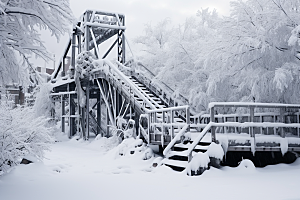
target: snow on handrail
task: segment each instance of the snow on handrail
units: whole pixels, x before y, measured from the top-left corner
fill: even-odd
[[[190,155],[191,153],[198,144],[203,138],[206,134],[208,130],[212,127],[214,123],[212,122],[210,122],[202,131],[192,143],[189,147],[187,151],[187,155]]]
[[[135,93],[148,104],[149,107],[150,105],[150,108],[155,109],[157,108],[145,97],[137,87],[135,84],[133,84],[131,80],[126,76],[114,65],[108,60],[104,59],[103,61],[113,69],[117,75],[119,75],[126,84],[128,84],[129,87],[134,90]],[[147,110],[146,107],[145,110]]]
[[[300,104],[290,104],[272,103],[264,103],[246,102],[212,102],[210,103],[209,104],[209,108],[216,107],[256,107],[273,108],[299,108],[300,110]]]
[[[172,107],[157,109],[153,110],[149,110],[145,113],[163,112],[170,111],[173,111],[185,109],[189,108],[189,106],[187,105],[184,106]]]
[[[147,97],[150,102],[155,105],[155,108],[152,109],[156,109],[156,107],[161,107],[158,103],[151,98],[147,93],[140,88],[135,85],[136,84],[131,84],[132,83],[130,79],[128,79],[130,83],[130,87],[131,86],[134,87],[139,90],[142,94],[143,96]],[[125,69],[127,68],[129,67],[127,67],[122,64],[118,62],[117,63],[118,65]],[[119,69],[117,69],[118,71],[119,73]],[[128,77],[126,76],[125,76],[126,78]]]
[[[175,144],[179,139],[180,141],[180,138],[185,132],[189,127],[189,124],[186,124],[176,135],[166,147],[163,152],[163,154],[165,157],[170,150]]]

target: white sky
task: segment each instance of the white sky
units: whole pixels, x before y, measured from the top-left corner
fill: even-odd
[[[220,15],[228,15],[230,10],[229,2],[232,0],[157,0],[87,0],[83,1],[79,0],[70,0],[71,9],[73,10],[75,17],[79,17],[86,9],[92,9],[111,12],[115,12],[125,14],[126,35],[130,41],[135,37],[143,34],[144,24],[150,23],[154,25],[158,22],[166,18],[170,18],[173,24],[179,24],[184,22],[186,18],[196,15],[197,11],[203,8],[216,8]],[[49,52],[56,54],[56,60],[58,60],[62,53],[62,49],[66,42],[67,36],[64,36],[61,40],[59,44],[57,44],[56,39],[50,37],[50,35],[46,32],[42,32],[42,38],[45,38],[45,43]],[[41,60],[33,61],[36,65],[44,66],[45,62]],[[53,66],[53,62],[46,64],[52,66]]]

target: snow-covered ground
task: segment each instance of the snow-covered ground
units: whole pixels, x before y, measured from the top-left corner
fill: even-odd
[[[200,176],[190,177],[173,171],[167,167],[163,166],[155,168],[151,167],[155,158],[148,160],[142,160],[143,154],[137,152],[133,155],[119,156],[120,147],[116,147],[116,141],[112,139],[101,138],[101,139],[88,142],[80,141],[73,139],[53,144],[51,152],[47,152],[45,161],[26,165],[20,165],[14,168],[10,173],[0,177],[0,200],[15,200],[19,199],[42,200],[65,199],[79,200],[86,199],[90,200],[97,199],[102,199],[106,200],[111,199],[140,199],[144,200],[163,199],[190,199],[268,199],[293,200],[300,199],[300,192],[299,188],[300,178],[300,158],[293,164],[282,164],[260,168],[255,168],[245,161],[237,168],[224,167],[221,169],[212,168]]]

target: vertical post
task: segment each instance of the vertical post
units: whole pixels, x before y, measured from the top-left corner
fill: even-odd
[[[84,29],[85,33],[84,35],[85,37],[85,44],[84,46],[86,51],[89,51],[89,47],[90,37],[89,27],[85,24],[85,31]],[[84,18],[85,23],[88,22],[89,22],[89,18],[90,14],[89,11],[86,11]]]
[[[122,57],[123,65],[125,62],[125,45],[126,47],[125,43],[126,45],[125,38],[125,34],[124,33],[125,29],[122,33],[122,53],[123,51]],[[123,21],[122,22],[124,27],[125,25],[125,16],[123,16]]]
[[[71,64],[71,68],[70,66],[71,73],[71,77],[73,77],[75,72],[75,58],[76,42],[76,36],[74,32],[72,35],[72,49]]]
[[[280,122],[283,123],[285,122],[284,117],[284,113],[285,109],[281,107],[280,110]],[[283,127],[280,127],[280,133],[281,137],[283,137],[284,139],[285,135]]]
[[[299,114],[300,110],[298,110],[297,115],[297,122],[299,125]],[[297,131],[298,139],[300,136],[299,131],[299,127],[298,126]]]
[[[61,116],[61,128],[62,132],[65,132],[65,102],[64,97],[65,96],[61,95],[61,105],[62,109]]]
[[[162,128],[161,126],[162,130],[162,134],[164,135],[164,129],[165,117],[165,113],[163,110],[162,115]],[[172,141],[172,138],[171,139]]]
[[[71,114],[70,121],[70,131],[69,138],[71,138],[75,133],[75,115],[74,117],[75,113],[75,107],[72,93],[70,96],[70,116]]]
[[[77,36],[78,44],[78,54],[82,53],[81,52],[81,35],[79,35]]]
[[[109,116],[108,111],[109,113],[109,108],[107,108],[106,111],[106,122],[107,124],[106,137],[110,136],[109,135]],[[105,98],[105,97],[104,96],[104,98]]]
[[[114,116],[116,122],[117,113],[116,111],[117,109],[117,101],[116,103],[117,96],[117,92],[115,88],[113,86],[112,91],[112,99],[113,103],[112,101],[114,109],[113,110],[114,114],[113,112]]]
[[[188,132],[190,131],[190,107],[187,107],[186,112],[186,122],[188,125],[187,133]]]
[[[264,116],[260,115],[260,123],[263,123],[263,117]],[[263,129],[264,128],[260,127],[260,134],[263,134]]]
[[[86,88],[86,136],[85,140],[89,140],[89,117],[90,119],[89,114],[90,114],[89,111],[89,97],[90,89],[90,85],[89,80]]]
[[[101,96],[99,89],[97,92],[97,102],[99,102],[97,105],[97,125],[98,123],[97,130],[97,135],[101,133],[100,126],[101,128],[101,98],[100,94]],[[102,135],[101,135],[102,137],[104,136]]]
[[[174,120],[174,114],[173,110],[170,110],[171,114],[171,138],[174,138],[174,124],[173,126]]]
[[[85,114],[85,108],[81,108],[81,112],[82,120],[81,118],[82,130],[82,138],[85,139],[86,135],[86,130],[85,132],[86,128],[85,125],[86,127]]]
[[[254,122],[254,107],[251,106],[250,109],[250,122]],[[250,127],[250,135],[251,137],[255,137],[254,131],[254,127],[252,127],[254,126]]]
[[[215,116],[214,111],[215,113],[214,107],[211,107],[210,110],[210,122],[215,122]],[[216,142],[215,128],[213,125],[211,128],[211,134],[212,142]]]

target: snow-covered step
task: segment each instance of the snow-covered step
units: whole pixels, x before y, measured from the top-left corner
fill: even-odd
[[[165,156],[168,158],[174,156],[188,156],[187,151],[187,150],[183,151],[169,151],[167,155]]]
[[[162,162],[164,164],[170,166],[178,167],[182,168],[186,168],[188,164],[188,162],[186,161],[173,160],[165,158]]]

